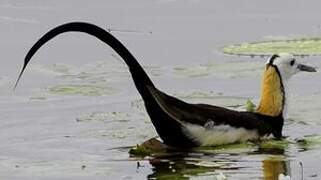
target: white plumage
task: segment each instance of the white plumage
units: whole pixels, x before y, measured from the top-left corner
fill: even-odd
[[[203,126],[186,123],[184,125],[184,130],[188,136],[194,140],[195,140],[201,144],[201,146],[213,146],[218,145],[229,144],[239,142],[244,142],[250,140],[258,139],[259,137],[257,130],[248,130],[244,128],[238,128],[232,127],[228,125],[220,125],[214,126],[210,128],[203,127]]]

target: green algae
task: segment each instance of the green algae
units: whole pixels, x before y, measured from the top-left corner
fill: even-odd
[[[273,150],[277,151],[286,149],[292,142],[288,140],[280,140],[269,139],[259,142],[250,142],[250,141],[242,143],[238,143],[214,146],[198,147],[189,150],[192,152],[199,153],[222,154],[235,154],[250,153],[258,150]],[[140,145],[134,147],[129,150],[129,154],[136,156],[158,156],[158,153],[164,153],[170,150],[173,152],[177,151],[174,149],[169,149],[166,145],[154,138],[146,141]],[[213,164],[204,164],[204,166],[219,166],[215,163]]]
[[[265,139],[260,142],[251,142],[249,141],[247,142],[230,144],[222,145],[207,147],[199,147],[194,149],[194,150],[199,152],[214,153],[222,153],[235,154],[248,153],[256,151],[257,149],[262,150],[276,150],[274,151],[282,150],[286,149],[292,142],[286,139],[282,140],[269,139]]]
[[[254,112],[256,107],[256,106],[251,100],[247,100],[246,105],[246,110],[250,112]]]
[[[130,155],[137,156],[141,156],[145,157],[146,156],[150,156],[153,152],[152,150],[141,145],[136,145],[135,147],[130,149],[129,152]]]
[[[156,154],[161,154],[166,152],[168,148],[167,146],[155,138],[152,138],[139,145],[137,145],[129,150],[129,154],[133,156],[140,156],[142,157],[154,155],[157,156]]]
[[[310,55],[321,55],[321,38],[303,38],[299,39],[279,40],[265,41],[261,42],[245,43],[224,46],[222,50],[225,54],[240,55],[246,55],[250,56],[261,55],[271,55],[271,54],[284,52],[291,53],[295,55],[307,56]]]
[[[66,74],[72,73],[71,72],[73,69],[73,67],[67,64],[62,64],[56,63],[54,64],[32,64],[31,67],[33,69],[35,69],[39,71],[44,71],[48,73]]]
[[[222,145],[215,146],[203,147],[194,148],[193,150],[197,152],[210,153],[219,153],[236,154],[245,153],[255,151],[253,150],[257,149],[257,145],[251,142],[246,142],[244,143],[238,143]]]
[[[77,123],[78,122],[93,121],[112,121],[125,122],[129,121],[130,117],[131,116],[127,113],[123,112],[118,112],[112,111],[114,112],[92,112],[83,114],[76,118]]]
[[[270,140],[265,140],[260,143],[259,146],[260,149],[268,149],[279,150],[283,150],[287,148],[291,142],[285,139],[281,140],[269,139]]]
[[[73,95],[92,96],[100,96],[113,94],[117,91],[116,90],[109,87],[96,86],[92,85],[58,85],[48,89],[49,92],[53,94],[64,95]]]
[[[212,70],[211,66],[205,66],[200,65],[196,66],[193,66],[193,68],[187,67],[174,67],[173,69],[175,74],[180,75],[186,76],[189,77],[197,77],[208,76],[212,71]]]
[[[319,148],[321,147],[321,135],[309,135],[311,136],[306,136],[302,138],[296,140],[297,143],[299,147],[303,149],[304,150],[308,150],[312,149]]]

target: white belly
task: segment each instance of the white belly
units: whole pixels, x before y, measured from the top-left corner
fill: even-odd
[[[222,125],[214,126],[210,128],[206,128],[202,126],[190,124],[184,124],[185,130],[189,137],[195,140],[201,144],[201,146],[213,146],[218,145],[229,144],[239,142],[244,142],[250,140],[258,139],[259,137],[257,130],[248,130],[244,128],[238,128],[232,127],[228,125]]]

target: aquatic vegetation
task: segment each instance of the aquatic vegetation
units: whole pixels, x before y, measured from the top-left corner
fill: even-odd
[[[146,156],[150,156],[153,152],[152,150],[145,147],[141,145],[136,145],[136,147],[130,149],[129,152],[130,155],[139,156],[145,157]]]
[[[211,73],[211,69],[210,66],[204,66],[201,65],[197,66],[193,66],[193,68],[183,67],[177,67],[173,68],[173,69],[175,73],[175,74],[180,75],[191,77],[197,77],[206,76],[210,74]]]
[[[146,66],[146,65],[142,67],[152,76],[160,76],[164,75],[164,71],[165,71],[164,67],[156,66]]]
[[[291,142],[285,139],[283,140],[276,140],[272,139],[270,140],[265,140],[260,143],[259,146],[260,149],[268,149],[279,150],[283,150],[287,148]]]
[[[214,98],[218,96],[222,95],[222,93],[216,93],[212,91],[207,92],[201,91],[194,91],[190,92],[185,92],[175,93],[174,95],[179,97],[182,98],[190,99],[195,98]]]
[[[168,148],[168,146],[167,146],[155,138],[151,138],[140,145],[137,145],[129,150],[129,154],[136,156],[143,156],[141,157],[149,156],[153,154],[162,153],[166,152]]]
[[[310,55],[321,55],[321,38],[303,38],[299,39],[279,40],[265,41],[261,42],[245,43],[224,46],[222,50],[225,54],[240,55],[254,56],[259,55],[270,55],[276,53],[284,52],[291,53],[295,55],[307,56]]]
[[[215,153],[215,154],[219,153],[236,154],[251,152],[257,149],[257,145],[251,142],[247,142],[243,143],[239,143],[223,145],[218,146],[206,147],[202,147],[194,148],[193,150],[197,152],[210,153]]]
[[[112,111],[114,112],[94,112],[83,114],[75,119],[79,122],[88,121],[112,121],[125,122],[129,120],[130,116],[128,113],[122,112],[118,112]]]
[[[248,142],[231,144],[215,146],[203,147],[197,147],[192,149],[192,152],[202,153],[219,154],[221,153],[226,154],[237,154],[248,153],[256,151],[257,149],[264,150],[283,150],[287,148],[291,142],[287,140],[280,140],[268,139],[261,142]],[[140,145],[138,145],[130,149],[129,153],[133,155],[147,156],[153,155],[157,156],[157,153],[161,152],[165,152],[169,149],[166,145],[154,138],[151,139],[146,141]],[[216,163],[210,163],[210,164],[199,162],[201,167],[202,166],[213,166],[223,166]],[[171,149],[174,150],[175,152],[175,149]]]
[[[296,141],[299,147],[303,149],[303,150],[307,150],[316,148],[321,147],[321,135],[309,135],[311,136],[306,136],[300,139],[297,139]]]
[[[256,106],[251,100],[247,100],[246,105],[246,110],[250,112],[254,112],[256,107]]]
[[[73,95],[92,96],[99,96],[108,95],[116,93],[116,90],[112,88],[108,87],[104,87],[91,85],[58,85],[48,89],[49,92],[53,94],[64,95]]]
[[[30,67],[33,69],[44,72],[49,73],[64,74],[68,74],[74,71],[74,67],[71,66],[67,64],[60,64],[56,63],[54,64],[34,64]]]

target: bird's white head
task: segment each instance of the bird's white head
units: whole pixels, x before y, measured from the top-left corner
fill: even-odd
[[[268,65],[276,66],[280,74],[283,81],[289,79],[295,74],[302,71],[311,72],[316,72],[316,69],[313,67],[302,64],[297,61],[292,54],[286,53],[278,53],[280,54],[275,54],[270,57],[267,62],[267,66]]]

